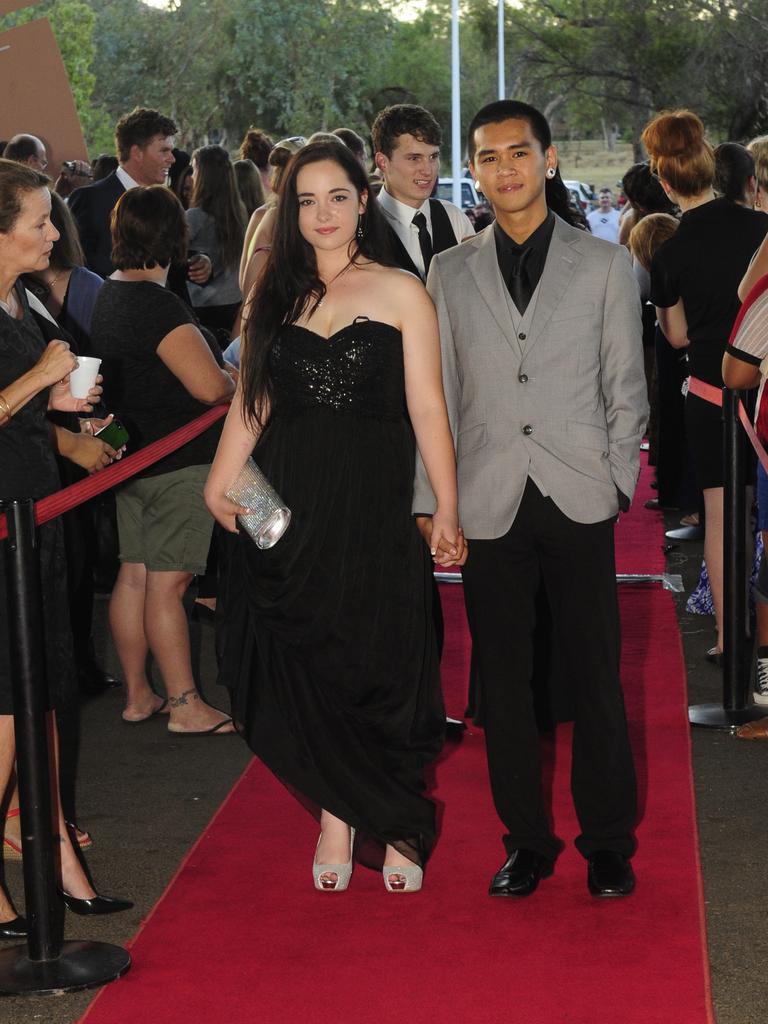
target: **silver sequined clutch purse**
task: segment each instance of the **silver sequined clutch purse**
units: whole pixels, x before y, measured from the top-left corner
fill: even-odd
[[[237,478],[226,493],[228,498],[249,510],[248,514],[237,516],[238,523],[243,527],[260,549],[268,549],[275,545],[287,528],[291,518],[291,513],[254,461],[250,456]]]

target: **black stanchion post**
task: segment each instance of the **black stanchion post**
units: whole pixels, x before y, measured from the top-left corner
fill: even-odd
[[[724,535],[723,652],[722,660],[723,686],[722,704],[706,704],[689,707],[689,721],[694,725],[714,728],[729,729],[763,716],[764,711],[749,705],[750,671],[745,665],[747,644],[746,563],[746,530],[745,465],[744,448],[739,418],[740,392],[727,389],[723,392],[724,467]]]
[[[43,621],[33,503],[31,499],[15,499],[1,503],[8,520],[8,538],[5,544],[5,557],[18,776],[20,797],[25,900],[29,929],[27,946],[14,946],[0,951],[0,995],[37,995],[58,993],[97,986],[120,977],[130,966],[130,955],[120,947],[93,941],[60,942],[55,921],[55,871],[51,788],[46,713]]]
[[[8,514],[9,528],[7,570],[9,629],[12,638],[10,656],[13,679],[14,717],[19,785],[26,915],[29,923],[28,946],[31,961],[53,960],[60,952],[60,944],[53,925],[53,911],[55,895],[55,875],[47,734],[45,693],[41,681],[45,679],[44,654],[40,616],[42,607],[35,541],[33,502],[14,503]]]

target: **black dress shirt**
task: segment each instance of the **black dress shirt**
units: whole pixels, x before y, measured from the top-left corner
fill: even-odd
[[[497,220],[494,225],[494,232],[498,264],[504,281],[511,294],[510,282],[524,251],[529,250],[524,264],[531,295],[535,289],[543,271],[554,227],[555,217],[552,211],[548,211],[547,217],[522,244],[518,244],[504,232]]]

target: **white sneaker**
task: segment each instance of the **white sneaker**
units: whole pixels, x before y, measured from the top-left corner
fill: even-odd
[[[753,694],[753,701],[755,705],[762,706],[768,706],[768,658],[757,658],[756,684],[756,688]]]

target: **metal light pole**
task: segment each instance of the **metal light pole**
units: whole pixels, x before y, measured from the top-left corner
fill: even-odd
[[[501,100],[505,99],[506,90],[505,73],[505,4],[504,0],[498,0],[498,99]]]
[[[461,209],[461,167],[462,145],[461,139],[460,78],[459,19],[459,0],[452,0],[452,31],[451,35],[452,47],[452,202]]]

